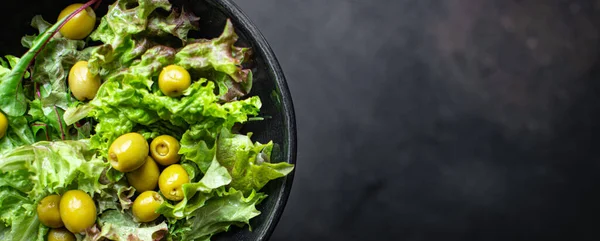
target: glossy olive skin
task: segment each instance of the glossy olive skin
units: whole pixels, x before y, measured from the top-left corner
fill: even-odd
[[[64,226],[63,222],[61,218],[59,210],[59,206],[61,198],[59,195],[53,194],[55,195],[50,195],[45,197],[38,203],[37,210],[38,219],[39,219],[41,223],[48,227],[53,228],[59,228]]]
[[[178,140],[171,136],[167,135],[162,135],[157,137],[151,142],[150,147],[151,154],[155,161],[164,166],[166,166],[177,163],[180,159],[180,155],[178,153],[180,149],[180,145]]]
[[[170,65],[163,68],[159,76],[158,82],[159,88],[165,95],[172,97],[178,97],[182,95],[185,89],[187,89],[191,84],[191,77],[189,73],[185,68],[175,65]]]
[[[190,182],[189,175],[181,165],[177,164],[174,164],[164,169],[159,178],[159,189],[166,199],[174,201],[179,201],[184,198],[183,194],[182,185]]]
[[[8,120],[6,116],[1,112],[0,113],[0,139],[4,137],[6,134],[8,127]]]
[[[117,138],[110,146],[108,154],[108,158],[113,168],[121,172],[130,172],[135,170],[142,166],[145,162],[147,157],[148,157],[149,147],[148,143],[144,137],[138,133],[131,132],[123,135]]]
[[[71,92],[75,98],[81,101],[90,100],[95,97],[97,92],[100,87],[101,83],[100,77],[91,73],[88,68],[88,61],[78,61],[70,70],[68,78],[68,82],[69,88]]]
[[[126,173],[126,177],[129,184],[133,186],[139,193],[145,192],[146,191],[155,190],[158,184],[158,180],[160,173],[158,166],[152,157],[148,156],[144,164],[139,168],[131,172]]]
[[[70,39],[79,40],[83,39],[89,35],[94,29],[96,21],[96,15],[92,8],[88,7],[76,15],[67,22],[59,31],[63,37]],[[59,21],[65,17],[72,13],[82,6],[83,4],[78,3],[67,6],[59,15],[57,21]]]
[[[74,234],[63,228],[59,228],[61,229],[51,229],[48,234],[47,240],[50,241],[76,241],[76,236],[75,238]]]
[[[88,194],[80,190],[71,190],[64,193],[60,201],[60,215],[65,226],[71,233],[81,233],[95,224],[96,218],[96,207],[94,202]]]
[[[162,197],[157,192],[153,191],[146,191],[139,195],[135,200],[132,207],[132,212],[136,221],[141,222],[149,222],[153,221],[158,218],[161,214],[156,213],[156,211],[164,201]]]

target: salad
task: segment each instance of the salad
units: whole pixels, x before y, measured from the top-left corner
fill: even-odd
[[[288,175],[295,167],[289,163],[271,163],[271,154],[279,150],[273,142],[262,143],[251,141],[252,133],[239,133],[240,125],[249,121],[261,121],[259,96],[248,96],[252,85],[252,71],[244,67],[251,53],[249,48],[236,46],[237,36],[230,21],[225,22],[222,34],[214,39],[196,39],[191,37],[198,29],[199,18],[185,8],[173,6],[168,0],[115,0],[104,17],[96,16],[94,9],[99,6],[100,0],[92,0],[86,3],[67,6],[60,14],[56,23],[50,23],[36,15],[31,23],[40,33],[22,37],[21,44],[29,49],[21,58],[8,55],[0,60],[0,240],[209,240],[217,233],[228,231],[231,226],[249,227],[249,221],[260,214],[256,207],[268,196],[260,190],[270,181]]]

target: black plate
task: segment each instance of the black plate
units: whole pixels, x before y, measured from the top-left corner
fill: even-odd
[[[189,6],[201,19],[201,36],[210,38],[218,36],[223,29],[227,18],[231,19],[240,37],[239,45],[252,47],[254,54],[251,63],[255,80],[251,95],[259,95],[263,103],[261,115],[273,117],[264,121],[249,123],[243,127],[242,132],[254,132],[253,139],[257,141],[265,142],[272,140],[277,143],[281,151],[280,155],[274,156],[273,162],[279,162],[283,161],[295,164],[296,156],[296,129],[293,105],[283,72],[274,54],[265,39],[256,27],[240,9],[231,0],[193,0],[181,1],[172,2]],[[33,16],[40,14],[48,21],[55,22],[59,12],[69,4],[84,1],[62,0],[38,0],[36,1],[16,2],[12,5],[5,5],[0,19],[4,24],[4,35],[0,40],[0,55],[10,54],[20,56],[26,51],[20,44],[21,37],[27,34],[33,34],[37,31],[30,26],[30,22]],[[270,196],[257,208],[263,213],[251,221],[252,231],[248,231],[247,226],[243,228],[233,228],[228,232],[215,236],[213,240],[268,240],[276,225],[283,211],[291,189],[293,177],[293,172],[288,177],[272,181],[262,189]],[[115,1],[104,1],[96,13],[101,17],[106,11],[108,3]]]

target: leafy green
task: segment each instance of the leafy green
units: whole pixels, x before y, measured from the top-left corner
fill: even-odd
[[[241,225],[245,224],[249,225],[249,220],[259,215],[260,213],[255,206],[263,200],[267,195],[253,191],[247,198],[240,192],[230,188],[229,192],[219,194],[209,200],[201,207],[189,215],[193,218],[190,218],[177,224],[181,226],[173,233],[178,240],[210,240],[210,237],[219,232],[228,231],[231,225]]]
[[[65,17],[47,29],[30,43],[31,47],[16,63],[11,62],[12,69],[7,74],[5,66],[3,70],[0,70],[0,109],[7,114],[11,116],[23,116],[27,110],[27,100],[24,93],[23,86],[21,82],[26,75],[27,69],[40,50],[44,48],[46,43],[54,34],[59,28],[59,26],[69,18]]]
[[[223,32],[218,38],[211,40],[200,40],[189,44],[182,48],[176,55],[176,59],[175,64],[179,65],[187,69],[192,69],[202,71],[208,71],[213,70],[228,74],[231,78],[237,82],[246,82],[250,71],[249,69],[243,69],[241,65],[244,61],[249,53],[249,48],[237,47],[233,44],[239,39],[234,30],[233,25],[229,19],[226,24]]]
[[[77,188],[88,193],[96,200],[99,217],[96,224],[79,240],[156,240],[166,235],[168,240],[209,240],[215,234],[227,230],[233,225],[240,226],[249,225],[249,220],[260,214],[256,207],[266,196],[261,190],[269,181],[289,174],[295,167],[287,163],[271,163],[274,142],[263,144],[251,141],[251,135],[236,134],[234,129],[250,120],[257,120],[262,103],[258,96],[247,97],[252,87],[252,71],[243,67],[251,53],[250,48],[235,46],[238,38],[229,19],[221,35],[213,39],[194,39],[187,37],[190,32],[198,29],[198,18],[190,12],[172,7],[168,0],[116,0],[89,39],[102,42],[99,46],[85,47],[86,42],[50,36],[58,24],[52,25],[39,16],[34,17],[32,24],[40,33],[23,37],[20,42],[30,50],[21,58],[6,55],[6,61],[0,58],[0,109],[8,115],[9,126],[6,136],[0,139],[0,240],[43,240],[48,230],[36,217],[35,204],[47,195]],[[136,190],[126,182],[124,174],[113,169],[103,160],[110,144],[119,136],[129,132],[138,132],[149,140],[166,133],[180,140],[181,164],[190,176],[190,183],[183,185],[184,199],[178,202],[165,201],[157,211],[163,216],[155,222],[140,224],[134,221],[130,210]],[[103,82],[94,99],[87,103],[77,101],[70,94],[66,84],[69,70],[78,60],[88,60],[90,71],[100,76]],[[179,98],[164,96],[156,83],[161,70],[166,66],[174,64],[186,68],[194,80]]]
[[[10,151],[19,146],[31,144],[35,142],[34,135],[29,127],[27,119],[24,117],[14,117],[8,116],[8,128],[5,137],[0,138],[0,156],[4,153]]]
[[[273,146],[273,142],[263,144],[257,143],[253,144],[249,136],[237,134],[231,134],[227,129],[223,129],[217,143],[217,159],[223,166],[227,168],[233,178],[233,180],[230,186],[243,192],[248,193],[259,190],[270,181],[287,175],[293,171],[293,165],[285,162],[273,163],[269,162]]]
[[[89,241],[94,241],[106,239],[115,240],[129,240],[148,241],[159,240],[167,234],[167,224],[163,222],[159,224],[140,224],[134,221],[130,213],[124,213],[114,210],[108,210],[110,211],[103,212],[98,219],[98,225],[101,230],[94,230],[94,232],[88,232],[84,240]]]
[[[188,36],[189,31],[196,30],[198,29],[198,22],[199,18],[194,15],[193,13],[182,8],[180,11],[175,9],[167,16],[158,16],[150,19],[147,27],[148,35],[161,36],[171,35],[181,39],[184,44],[187,42]]]
[[[192,84],[184,93],[183,98],[177,99],[152,93],[143,88],[136,88],[130,85],[124,84],[125,80],[119,81],[108,81],[102,85],[95,99],[89,103],[94,109],[89,113],[99,122],[95,129],[96,133],[92,138],[92,146],[100,150],[107,150],[110,143],[119,136],[132,131],[136,125],[148,126],[159,122],[174,126],[185,127],[205,119],[212,119],[230,128],[236,123],[242,123],[246,121],[249,115],[256,115],[261,105],[260,99],[256,96],[245,100],[221,104],[217,103],[217,97],[214,93],[214,83],[203,79]]]
[[[225,168],[220,165],[215,159],[205,175],[199,181],[183,185],[182,188],[184,192],[184,199],[175,205],[172,205],[167,202],[163,203],[157,212],[168,218],[181,219],[189,216],[197,209],[203,205],[205,201],[215,195],[214,191],[218,188],[218,191],[223,191],[224,186],[231,182],[231,177]]]
[[[84,191],[90,194],[99,193],[105,187],[98,182],[102,172],[108,164],[101,159],[97,158],[93,150],[89,150],[89,140],[81,140],[78,141],[38,142],[34,144],[21,146],[3,155],[0,155],[0,170],[4,173],[22,170],[27,170],[29,175],[25,177],[33,184],[31,189],[27,193],[32,200],[38,200],[51,193],[60,193],[70,188],[76,188]]]

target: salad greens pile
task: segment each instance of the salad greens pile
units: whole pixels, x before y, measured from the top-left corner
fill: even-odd
[[[73,40],[50,34],[61,23],[50,24],[40,16],[33,17],[32,24],[40,33],[22,38],[21,43],[26,48],[35,49],[32,64],[22,60],[32,56],[0,58],[0,109],[7,115],[9,127],[5,136],[0,139],[0,240],[44,240],[49,228],[41,224],[36,215],[36,204],[46,196],[76,189],[84,191],[94,199],[98,214],[95,226],[76,236],[78,240],[209,240],[214,234],[228,230],[233,225],[240,226],[249,225],[249,220],[261,214],[256,207],[267,195],[259,191],[271,180],[283,177],[292,172],[294,166],[287,163],[270,163],[275,144],[252,142],[250,133],[246,135],[235,132],[235,127],[250,120],[260,119],[261,99],[256,96],[247,96],[252,86],[252,72],[242,67],[251,53],[249,48],[234,46],[238,38],[230,21],[226,22],[222,35],[213,39],[192,39],[187,34],[198,30],[198,17],[183,9],[176,9],[166,0],[116,0],[87,40]],[[183,185],[184,199],[178,202],[165,201],[157,211],[162,217],[151,223],[137,223],[131,215],[131,206],[138,192],[128,183],[124,174],[112,168],[107,159],[109,146],[118,136],[135,131],[150,140],[160,135],[171,135],[180,141],[181,164],[190,176],[190,182]],[[71,67],[79,60],[86,60],[91,73],[101,76],[102,83],[94,99],[88,102],[79,101],[72,96],[66,82]],[[173,64],[181,66],[190,71],[193,81],[180,98],[165,96],[157,87],[157,79],[162,68]]]

